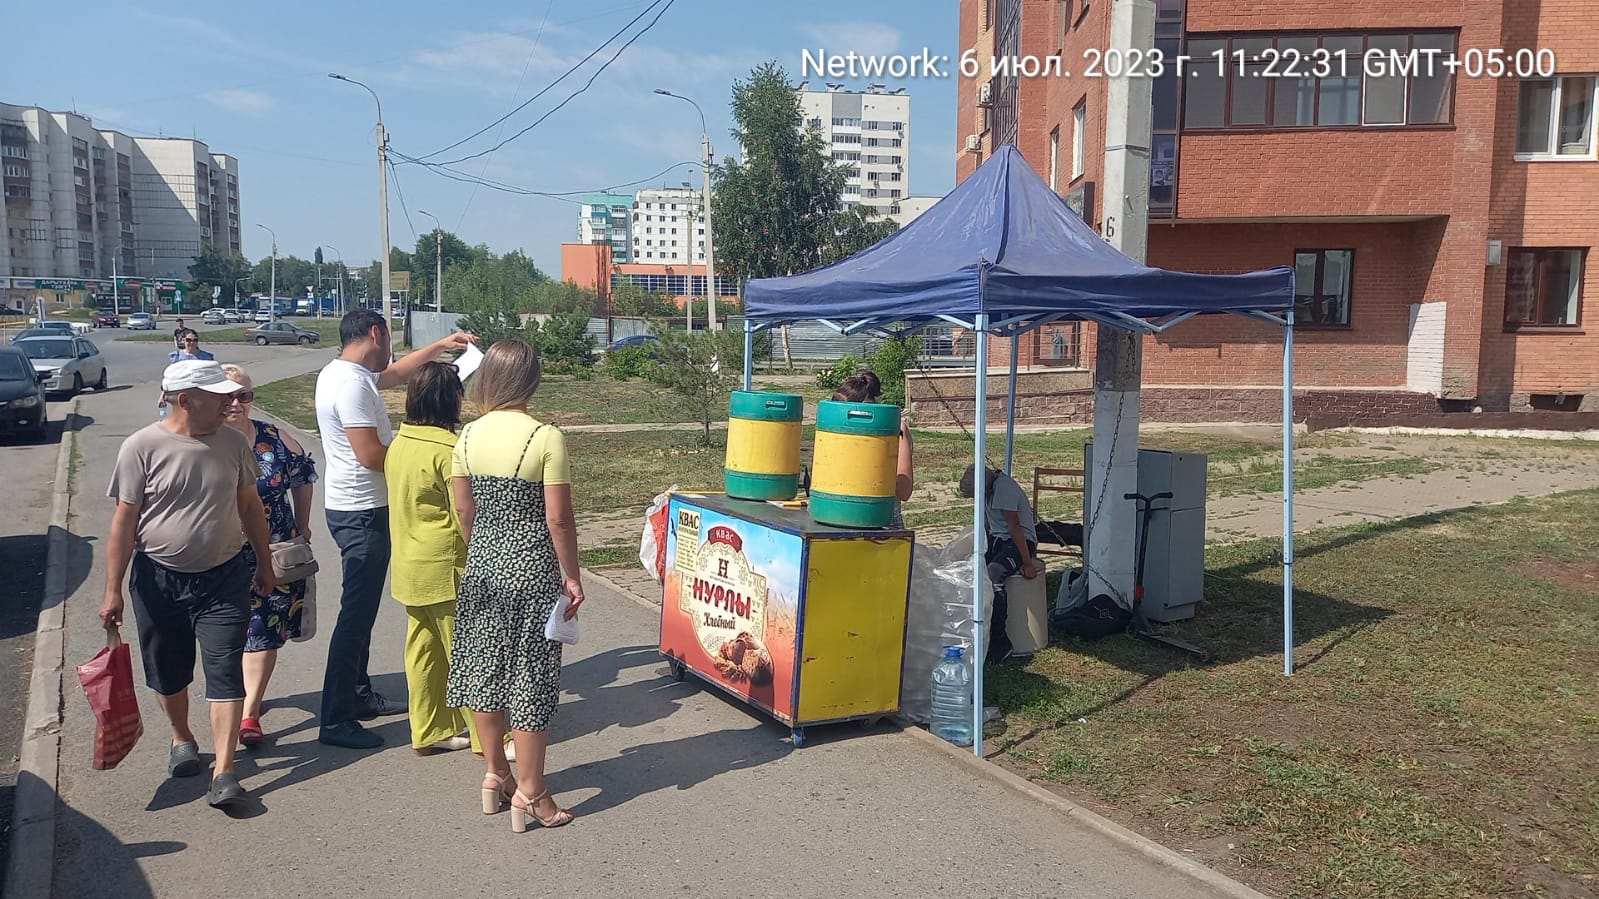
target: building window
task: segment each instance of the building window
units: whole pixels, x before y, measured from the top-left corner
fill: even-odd
[[[1188,37],[1183,53],[1191,61],[1185,66],[1183,122],[1184,129],[1247,128],[1295,128],[1356,126],[1383,127],[1448,124],[1452,121],[1454,76],[1447,62],[1455,56],[1455,33],[1373,34]]]
[[[1073,110],[1072,153],[1072,180],[1074,181],[1084,175],[1086,150],[1086,99],[1077,104]]]
[[[1508,330],[1520,326],[1574,326],[1580,324],[1580,304],[1586,249],[1572,248],[1516,248],[1510,250],[1507,274],[1505,305],[1505,324]]]
[[[1048,174],[1048,182],[1051,190],[1058,190],[1058,176],[1060,141],[1060,130],[1058,126],[1050,132],[1049,145]]]
[[[1350,323],[1350,299],[1352,280],[1353,249],[1326,249],[1322,250],[1295,250],[1295,286],[1296,292],[1295,327],[1347,327]]]
[[[1073,0],[1056,0],[1057,47],[1064,54],[1066,36],[1070,29],[1072,16]]]
[[[1570,158],[1591,160],[1595,158],[1595,132],[1596,76],[1566,76],[1561,78],[1521,81],[1519,101],[1516,152],[1518,158]]]

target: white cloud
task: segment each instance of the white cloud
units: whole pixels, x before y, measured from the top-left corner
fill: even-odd
[[[814,46],[828,52],[841,54],[852,50],[861,55],[886,56],[899,52],[903,34],[899,29],[884,23],[856,21],[837,22],[803,25],[799,30]]]
[[[202,97],[216,106],[240,115],[249,116],[260,116],[272,110],[275,106],[275,101],[267,94],[257,91],[242,89],[225,89],[203,92]]]

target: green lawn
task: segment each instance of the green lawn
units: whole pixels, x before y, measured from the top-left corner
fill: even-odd
[[[1216,664],[1193,668],[1173,652],[1117,636],[1088,645],[1069,637],[1023,664],[989,667],[988,698],[1006,714],[1003,733],[989,745],[1021,772],[1059,787],[1150,835],[1276,895],[1318,897],[1588,896],[1599,892],[1599,610],[1599,492],[1591,491],[1389,524],[1318,532],[1299,538],[1296,571],[1299,672],[1282,677],[1279,548],[1273,540],[1210,548],[1205,599],[1196,618],[1170,630],[1214,651]]]

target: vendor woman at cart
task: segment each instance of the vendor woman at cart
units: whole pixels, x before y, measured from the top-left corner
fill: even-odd
[[[902,504],[909,499],[914,489],[913,458],[913,447],[906,416],[902,411],[900,419],[896,484],[896,500],[890,527],[897,529],[903,528]],[[836,401],[877,404],[881,402],[882,385],[877,375],[869,370],[863,371],[845,380],[831,397]]]

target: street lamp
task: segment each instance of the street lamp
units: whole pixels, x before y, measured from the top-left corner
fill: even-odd
[[[235,287],[235,296],[234,309],[240,309],[239,302],[240,298],[239,283],[245,281],[250,280],[250,276],[245,278],[234,279]]]
[[[720,329],[715,306],[717,293],[715,283],[712,220],[711,216],[712,152],[703,112],[696,102],[688,98],[663,89],[655,89],[654,93],[682,100],[693,106],[700,117],[702,128],[702,167],[704,171],[704,224],[706,235],[707,308],[709,328],[714,331]],[[689,264],[692,268],[693,236],[691,227]],[[690,278],[688,305],[692,310],[692,282]]]
[[[268,231],[272,238],[271,251],[271,263],[269,287],[269,319],[275,321],[277,317],[277,310],[275,282],[276,257],[277,253],[275,233],[270,227],[257,223],[258,227]]]
[[[419,209],[418,213],[434,220],[435,224],[436,244],[435,307],[435,312],[442,312],[442,229],[438,219],[430,213]]]
[[[345,298],[343,292],[343,285],[345,274],[345,265],[342,259],[342,253],[338,248],[331,245],[323,244],[325,248],[333,250],[338,260],[339,272],[336,283],[336,307],[341,317],[345,311],[344,306]]]
[[[379,169],[381,289],[383,316],[386,328],[391,326],[392,316],[390,285],[390,246],[387,195],[387,154],[388,136],[382,121],[380,100],[373,89],[361,82],[336,73],[330,73],[328,77],[360,86],[372,95],[377,107],[376,133]]]

